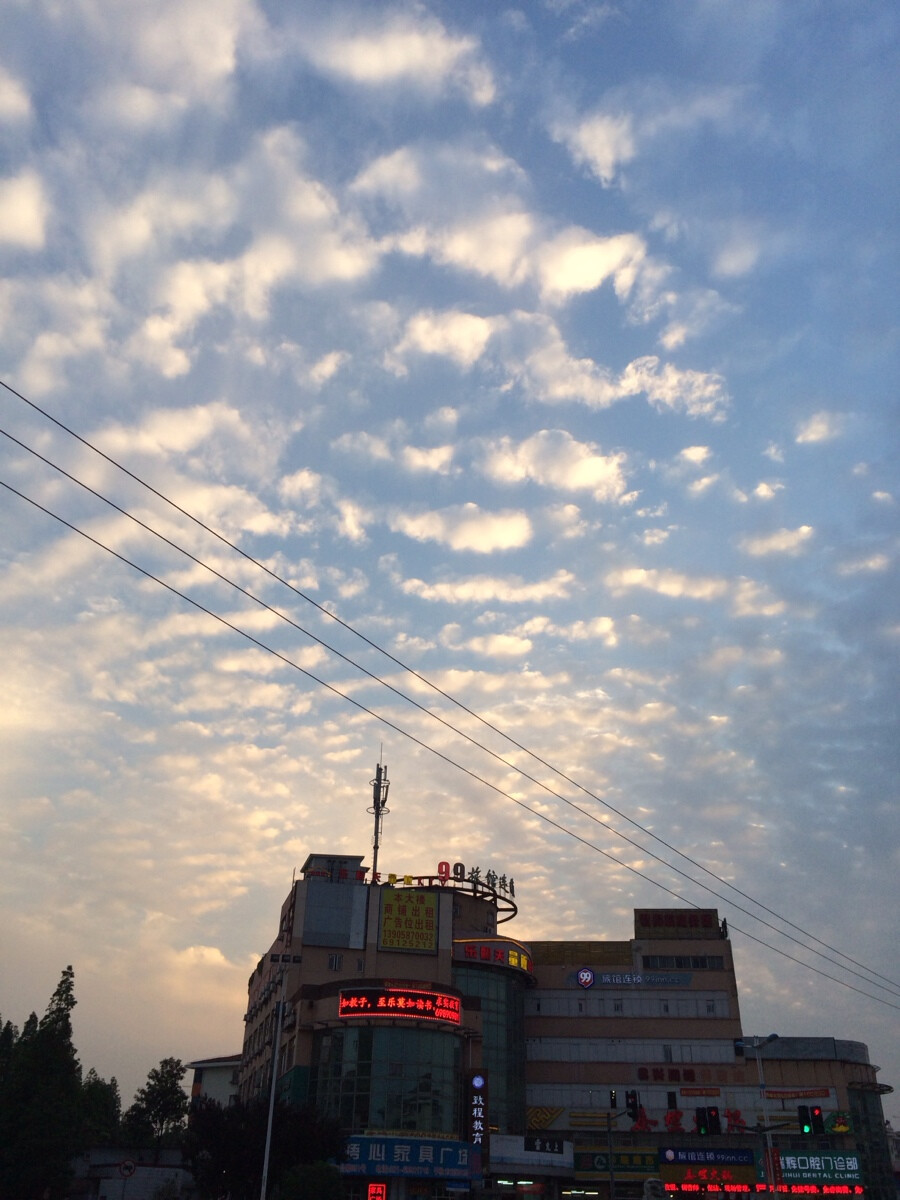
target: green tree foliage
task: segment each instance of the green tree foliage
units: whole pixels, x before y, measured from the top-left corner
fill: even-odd
[[[323,1162],[292,1167],[282,1176],[274,1195],[274,1200],[341,1200],[342,1193],[341,1176],[337,1166]]]
[[[265,1101],[246,1105],[239,1103],[224,1108],[213,1101],[201,1100],[193,1104],[182,1151],[191,1168],[199,1194],[205,1200],[228,1193],[233,1200],[256,1200],[260,1189],[269,1105]],[[320,1117],[313,1109],[277,1104],[274,1114],[268,1176],[273,1195],[291,1170],[339,1160],[343,1141],[339,1124]],[[330,1172],[319,1172],[322,1190],[308,1193],[318,1200],[326,1200],[333,1175],[337,1173],[333,1167]]]
[[[70,1174],[70,1160],[81,1147],[81,1069],[72,1041],[71,1013],[75,1005],[73,968],[67,966],[41,1020],[32,1012],[18,1037],[8,1022],[0,1035],[0,1200],[27,1200],[47,1196],[51,1198],[64,1194]]]
[[[106,1083],[92,1067],[85,1076],[82,1086],[81,1106],[82,1116],[82,1144],[87,1147],[114,1146],[120,1142],[121,1104],[118,1083],[114,1076]]]
[[[123,1125],[137,1139],[129,1144],[144,1145],[148,1130],[152,1144],[158,1149],[165,1140],[173,1140],[182,1130],[188,1109],[188,1100],[182,1084],[187,1069],[180,1059],[166,1058],[148,1073],[147,1082],[136,1094],[133,1104],[123,1119]]]

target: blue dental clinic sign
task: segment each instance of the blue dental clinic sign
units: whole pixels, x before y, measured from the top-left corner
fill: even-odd
[[[341,1175],[380,1177],[411,1177],[455,1180],[466,1180],[481,1174],[481,1153],[466,1142],[437,1139],[360,1136],[349,1138],[345,1145],[345,1159],[340,1165]]]

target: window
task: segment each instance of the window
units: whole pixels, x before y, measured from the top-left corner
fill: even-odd
[[[667,1092],[667,1109],[671,1111],[678,1108],[676,1092]]]
[[[715,1015],[716,1011],[716,1004],[714,1000],[706,1000],[706,1011],[707,1015]]]
[[[673,1062],[673,1050],[672,1046],[668,1044],[664,1044],[662,1047],[663,1055],[663,1061],[667,1063]]]
[[[328,970],[337,972],[341,970],[343,966],[343,954],[333,953],[328,955]]]
[[[613,1013],[615,1014],[622,1015],[624,1011],[624,1004],[622,999],[613,999]]]
[[[660,1000],[660,1012],[664,1015],[668,1015],[670,1010],[668,1000]]]
[[[652,969],[660,970],[667,969],[689,970],[694,969],[724,970],[724,956],[672,955],[642,955],[642,965],[645,970]]]

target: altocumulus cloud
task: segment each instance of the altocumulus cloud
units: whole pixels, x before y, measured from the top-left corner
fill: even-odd
[[[511,510],[484,512],[473,501],[465,504],[418,514],[397,513],[389,521],[390,528],[418,541],[435,541],[457,551],[471,551],[486,553],[523,547],[532,539],[532,524],[525,513]]]

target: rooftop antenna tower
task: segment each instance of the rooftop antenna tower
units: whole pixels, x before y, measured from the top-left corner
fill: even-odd
[[[386,764],[379,763],[376,767],[376,777],[371,783],[373,790],[373,806],[367,810],[370,814],[374,814],[374,827],[373,850],[372,883],[377,880],[378,856],[384,815],[390,811],[386,804],[389,786]]]

